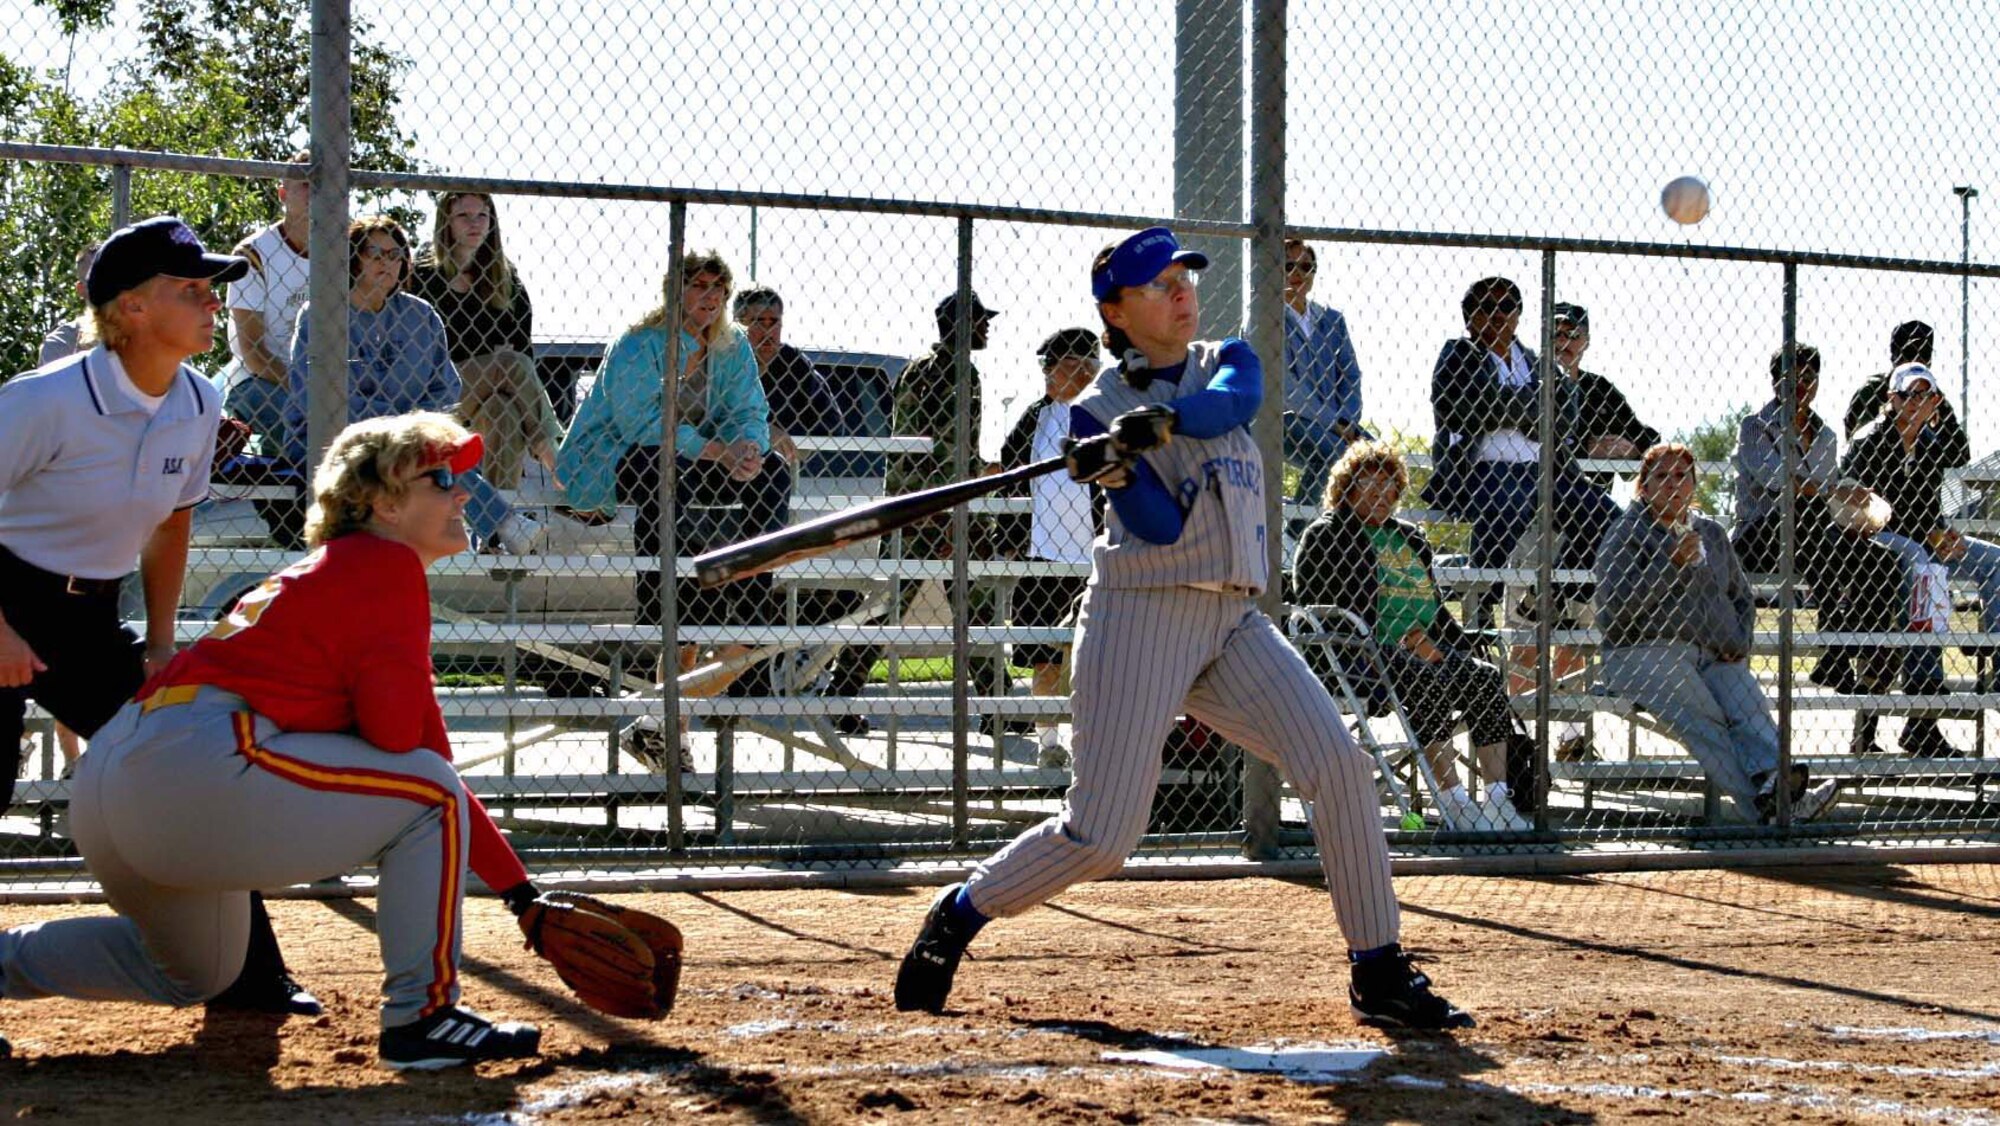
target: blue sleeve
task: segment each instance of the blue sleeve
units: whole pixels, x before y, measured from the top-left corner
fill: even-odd
[[[1254,419],[1261,404],[1263,389],[1262,363],[1245,341],[1233,337],[1224,341],[1220,352],[1218,369],[1206,387],[1169,401],[1178,416],[1177,432],[1204,439],[1217,437],[1248,424]]]
[[[1185,516],[1174,497],[1152,465],[1142,457],[1135,463],[1132,483],[1124,488],[1104,490],[1125,528],[1137,537],[1150,543],[1165,544],[1176,542],[1184,529]],[[1106,426],[1086,410],[1072,406],[1071,411],[1071,436],[1078,440],[1106,433]]]
[[[745,335],[733,330],[712,354],[714,384],[722,391],[716,437],[725,442],[748,440],[755,441],[763,453],[770,450],[769,408],[754,353]]]
[[[462,398],[463,392],[462,380],[450,357],[444,325],[435,310],[425,305],[424,330],[427,335],[428,364],[430,369],[426,392],[428,409],[447,412],[455,411]]]

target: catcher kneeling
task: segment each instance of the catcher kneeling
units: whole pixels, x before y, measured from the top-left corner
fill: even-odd
[[[427,567],[467,548],[462,482],[483,453],[483,441],[443,414],[412,414],[357,423],[337,436],[316,474],[307,538],[315,550],[248,593],[210,634],[171,661],[92,741],[75,775],[70,812],[73,837],[118,915],[31,925],[0,932],[0,995],[14,1001],[48,996],[190,1005],[218,993],[235,980],[247,946],[250,890],[314,881],[373,861],[380,867],[378,929],[386,976],[379,1059],[392,1069],[427,1069],[536,1055],[541,1034],[532,1025],[493,1022],[458,1005],[462,905],[467,865],[507,900],[529,939],[588,1005],[616,1015],[657,1019],[671,1007],[678,981],[682,938],[673,925],[641,912],[562,893],[538,894],[521,863],[455,769],[432,678]]]

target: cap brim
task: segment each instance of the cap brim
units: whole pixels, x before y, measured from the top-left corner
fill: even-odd
[[[163,270],[160,275],[188,279],[202,279],[229,284],[246,276],[250,268],[249,260],[244,257],[203,253],[200,260],[202,270],[198,273],[185,273]]]
[[[473,432],[448,454],[446,464],[456,474],[463,474],[475,468],[484,457],[484,444],[482,434]]]
[[[1208,256],[1198,251],[1183,250],[1174,254],[1169,260],[1169,264],[1179,264],[1195,270],[1206,269],[1210,263]]]

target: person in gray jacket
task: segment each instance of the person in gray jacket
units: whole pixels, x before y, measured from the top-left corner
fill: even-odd
[[[1642,458],[1636,500],[1612,523],[1599,550],[1598,623],[1604,634],[1604,675],[1608,688],[1651,712],[1668,732],[1684,743],[1745,820],[1775,820],[1779,743],[1772,711],[1747,663],[1756,611],[1748,578],[1720,524],[1691,511],[1697,470],[1693,452],[1683,444],[1655,444]],[[1837,788],[1831,781],[1811,788],[1803,768],[1795,766],[1787,788],[1794,820],[1809,820],[1824,811]]]

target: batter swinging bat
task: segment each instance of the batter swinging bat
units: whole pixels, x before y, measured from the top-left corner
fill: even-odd
[[[809,558],[861,540],[883,535],[1011,485],[1065,469],[1065,459],[1058,455],[995,474],[877,500],[711,551],[694,559],[698,584],[706,590],[768,571],[793,561]]]

